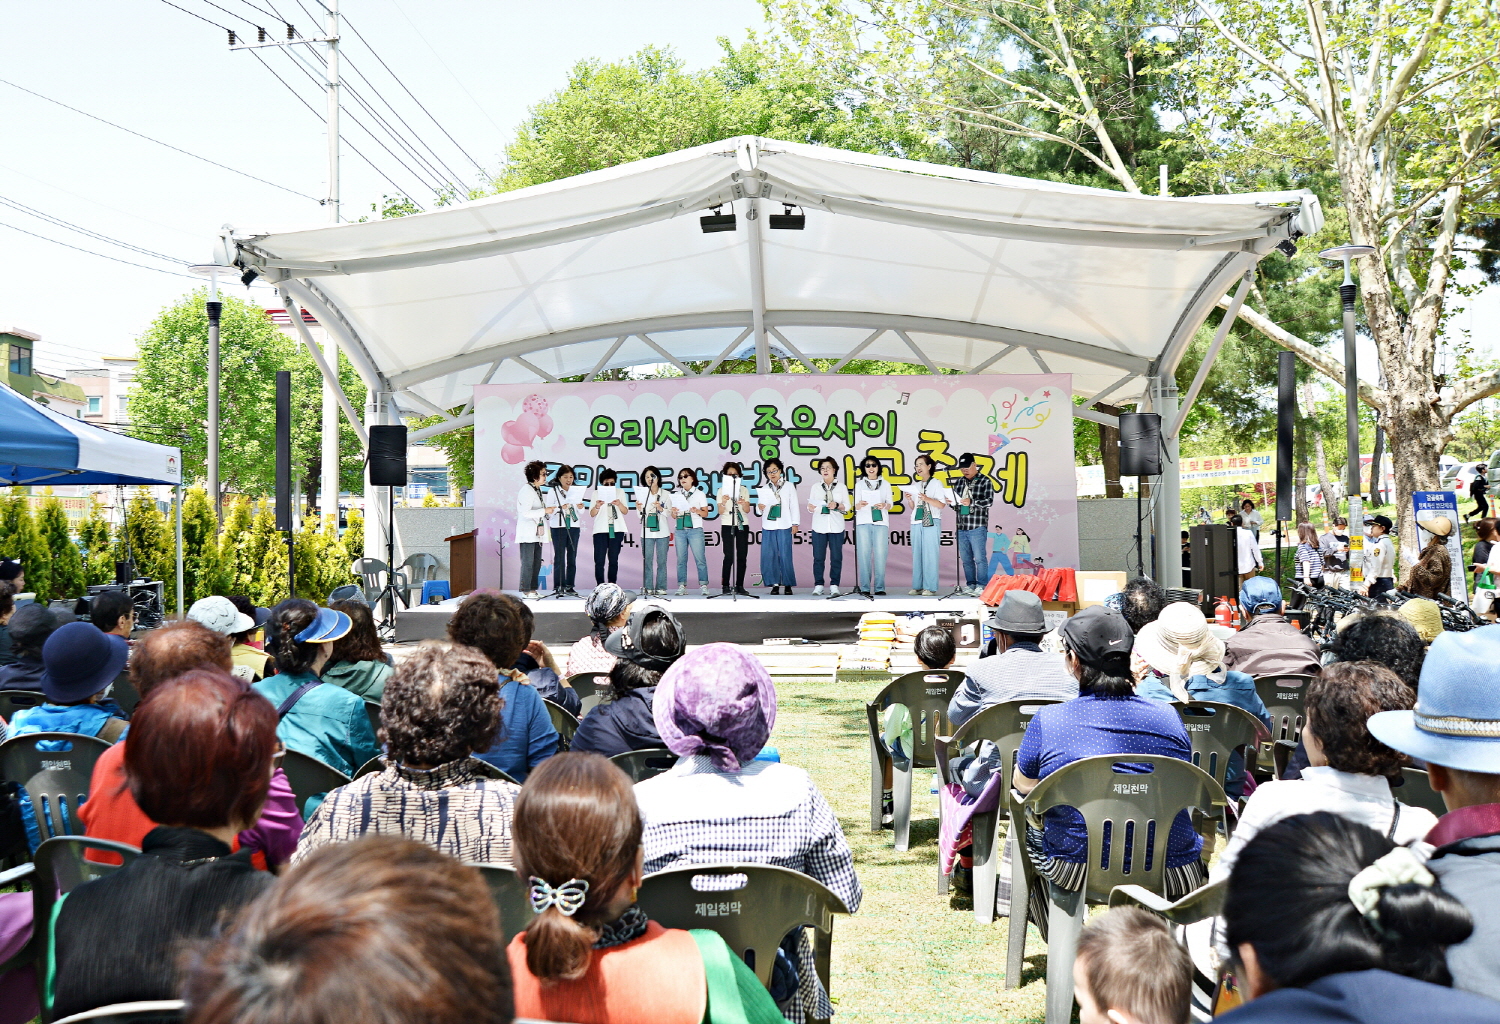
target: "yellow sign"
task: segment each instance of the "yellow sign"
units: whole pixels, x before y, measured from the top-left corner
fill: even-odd
[[[1185,456],[1180,459],[1179,475],[1180,486],[1185,488],[1244,483],[1275,483],[1275,452],[1257,452],[1226,455]]]

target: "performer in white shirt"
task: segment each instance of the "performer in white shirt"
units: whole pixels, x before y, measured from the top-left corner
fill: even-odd
[[[826,457],[813,463],[821,478],[812,485],[807,505],[811,518],[814,594],[821,595],[824,590],[824,565],[826,556],[829,572],[828,577],[830,594],[836,596],[840,593],[845,525],[845,516],[851,506],[849,491],[837,483],[838,463],[833,457]]]
[[[642,522],[643,579],[641,592],[646,596],[665,596],[667,587],[667,558],[673,530],[673,523],[671,493],[663,489],[660,470],[653,466],[647,466],[641,473],[642,485],[636,489],[635,500]]]
[[[703,520],[711,511],[711,503],[705,491],[700,487],[696,471],[685,467],[678,472],[677,489],[670,497],[674,518],[674,532],[677,551],[677,595],[686,595],[688,554],[690,549],[695,560],[698,580],[703,597],[708,597],[708,575]]]
[[[889,515],[894,502],[894,491],[883,475],[883,463],[873,456],[867,454],[860,463],[862,477],[855,483],[853,496],[856,528],[857,584],[862,591],[873,596],[886,596],[885,574],[889,544]]]
[[[800,512],[794,483],[786,479],[784,467],[780,459],[773,457],[764,463],[763,470],[767,483],[759,490],[760,500],[756,510],[763,518],[761,557],[763,583],[771,586],[771,595],[792,595],[796,584],[793,560],[793,538],[800,528]]]
[[[733,593],[739,596],[756,597],[745,590],[744,583],[750,531],[748,521],[753,491],[743,482],[740,463],[727,461],[721,471],[721,482],[718,492],[718,508],[721,525],[721,538],[724,550],[721,582],[723,595],[730,595],[730,578],[733,571],[735,580]]]
[[[913,596],[935,596],[939,583],[939,560],[942,512],[953,500],[952,492],[943,482],[934,478],[937,464],[924,452],[914,459],[914,482],[903,488],[912,510],[911,546],[912,550],[912,588],[908,593]]]
[[[627,531],[625,517],[629,510],[624,494],[616,484],[617,475],[614,469],[600,470],[590,513],[594,517],[593,542],[596,585],[606,582],[617,583],[619,553]]]
[[[541,488],[545,478],[545,462],[533,461],[524,466],[525,484],[518,493],[516,535],[521,560],[520,589],[525,597],[535,600],[538,596],[538,580],[541,564],[541,548],[546,535],[546,505]]]
[[[575,485],[575,471],[571,465],[562,465],[555,471],[550,487],[545,495],[548,509],[547,523],[549,527],[554,548],[553,587],[555,592],[575,596],[576,556],[579,543],[581,514],[587,504],[585,488]]]

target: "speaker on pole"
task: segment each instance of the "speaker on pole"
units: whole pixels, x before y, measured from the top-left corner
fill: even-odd
[[[369,465],[370,483],[375,486],[405,487],[408,481],[407,458],[407,427],[403,425],[374,425],[369,428]]]
[[[1278,352],[1278,391],[1275,519],[1279,522],[1291,521],[1294,517],[1293,471],[1294,456],[1295,402],[1295,355],[1288,351]]]
[[[1161,475],[1161,416],[1155,413],[1123,413],[1119,416],[1120,454],[1119,475],[1140,477]]]
[[[275,386],[275,526],[278,531],[292,531],[291,493],[291,371],[277,371]]]

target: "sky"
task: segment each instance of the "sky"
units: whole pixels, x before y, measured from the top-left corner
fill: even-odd
[[[323,121],[271,73],[279,74],[320,115],[327,109],[324,91],[281,49],[229,51],[226,27],[253,41],[259,24],[271,39],[286,37],[279,13],[304,36],[321,35],[320,0],[171,0],[88,0],[69,4],[0,0],[0,130],[7,144],[0,148],[0,330],[13,325],[40,335],[37,366],[51,372],[98,364],[99,355],[127,354],[156,313],[198,284],[165,258],[208,263],[219,227],[278,228],[326,224],[327,145]],[[582,59],[619,60],[649,44],[672,47],[693,68],[716,62],[720,35],[738,39],[764,24],[758,0],[553,0],[340,0],[346,26],[344,73],[372,108],[407,135],[377,96],[384,96],[431,152],[421,151],[436,173],[379,133],[404,162],[379,147],[351,118],[373,125],[372,115],[346,92],[341,187],[345,221],[365,216],[384,193],[406,190],[421,203],[433,195],[418,182],[455,175],[472,184],[482,168],[492,172],[528,108],[564,85],[570,68]],[[24,89],[253,176],[260,182],[128,134],[14,87]],[[58,224],[57,220],[148,250],[152,255],[121,248]],[[72,250],[35,235],[156,269],[143,269]],[[403,89],[437,117],[434,124]],[[349,149],[363,150],[380,174]]]

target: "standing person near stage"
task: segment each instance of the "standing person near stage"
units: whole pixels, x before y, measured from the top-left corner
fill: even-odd
[[[1258,545],[1263,524],[1263,517],[1256,507],[1254,500],[1247,498],[1241,502],[1241,517],[1245,528],[1249,530]]]
[[[734,593],[740,596],[753,597],[744,587],[750,531],[748,521],[751,503],[752,491],[743,481],[741,467],[737,462],[727,462],[721,471],[722,480],[718,494],[719,515],[721,520],[721,538],[723,546],[722,594],[731,594],[730,585],[731,570],[735,573]]]
[[[961,478],[954,483],[953,491],[958,512],[957,538],[964,575],[964,590],[971,595],[980,594],[989,577],[986,547],[988,538],[988,517],[994,496],[993,484],[988,477],[980,473],[976,457],[971,453],[963,453],[958,462]]]
[[[576,557],[579,544],[581,511],[586,507],[586,490],[575,483],[576,475],[572,466],[562,464],[555,472],[547,495],[548,515],[547,520],[554,549],[553,588],[555,592],[576,596]]]
[[[801,528],[795,485],[786,479],[784,466],[779,458],[772,457],[763,464],[767,483],[760,490],[757,511],[763,518],[761,557],[763,583],[771,586],[771,595],[791,595],[796,584],[792,553],[794,536]]]
[[[1348,587],[1349,553],[1350,540],[1348,536],[1347,520],[1341,516],[1333,518],[1331,525],[1326,525],[1324,534],[1320,537],[1319,545],[1324,561],[1324,587]]]
[[[856,530],[857,584],[860,590],[874,596],[886,596],[885,572],[889,545],[889,516],[894,500],[893,490],[882,474],[882,462],[873,456],[867,454],[860,463],[862,477],[854,487],[854,499]]]
[[[546,504],[542,490],[546,465],[540,461],[531,461],[524,468],[526,483],[518,494],[516,536],[520,551],[521,569],[520,589],[525,598],[538,599],[538,580],[541,564],[541,548],[546,535]]]
[[[1238,562],[1237,567],[1239,577],[1242,582],[1258,574],[1264,568],[1264,562],[1258,542],[1245,524],[1242,516],[1235,514],[1230,517],[1230,525],[1236,529]]]
[[[670,497],[677,551],[677,596],[685,596],[687,583],[687,560],[690,549],[696,564],[698,581],[703,596],[708,597],[708,577],[703,520],[711,511],[710,499],[701,487],[695,470],[684,467],[677,475],[678,488]]]
[[[642,593],[647,596],[665,596],[667,588],[667,558],[673,530],[671,494],[663,489],[660,470],[653,466],[648,466],[641,472],[642,485],[635,491],[635,501],[641,517],[643,562]]]
[[[953,502],[953,494],[945,484],[934,478],[936,464],[926,453],[916,456],[913,467],[915,478],[912,484],[904,488],[912,508],[911,546],[912,550],[912,587],[909,591],[910,596],[935,596],[939,582],[939,560],[942,512]]]
[[[624,494],[617,485],[617,473],[611,469],[604,469],[599,472],[590,513],[594,520],[593,539],[595,578],[596,585],[606,582],[617,583],[619,553],[626,534],[625,517],[629,510]]]
[[[831,457],[826,457],[813,463],[821,478],[812,487],[807,504],[811,517],[811,531],[813,550],[813,563],[814,595],[823,595],[825,555],[828,565],[829,594],[839,596],[842,569],[845,516],[851,504],[849,491],[837,483],[838,463]]]
[[[1377,597],[1395,588],[1394,576],[1395,548],[1389,536],[1393,524],[1391,519],[1382,515],[1366,516],[1364,524],[1369,542],[1365,547],[1365,562],[1366,594],[1371,597]]]

